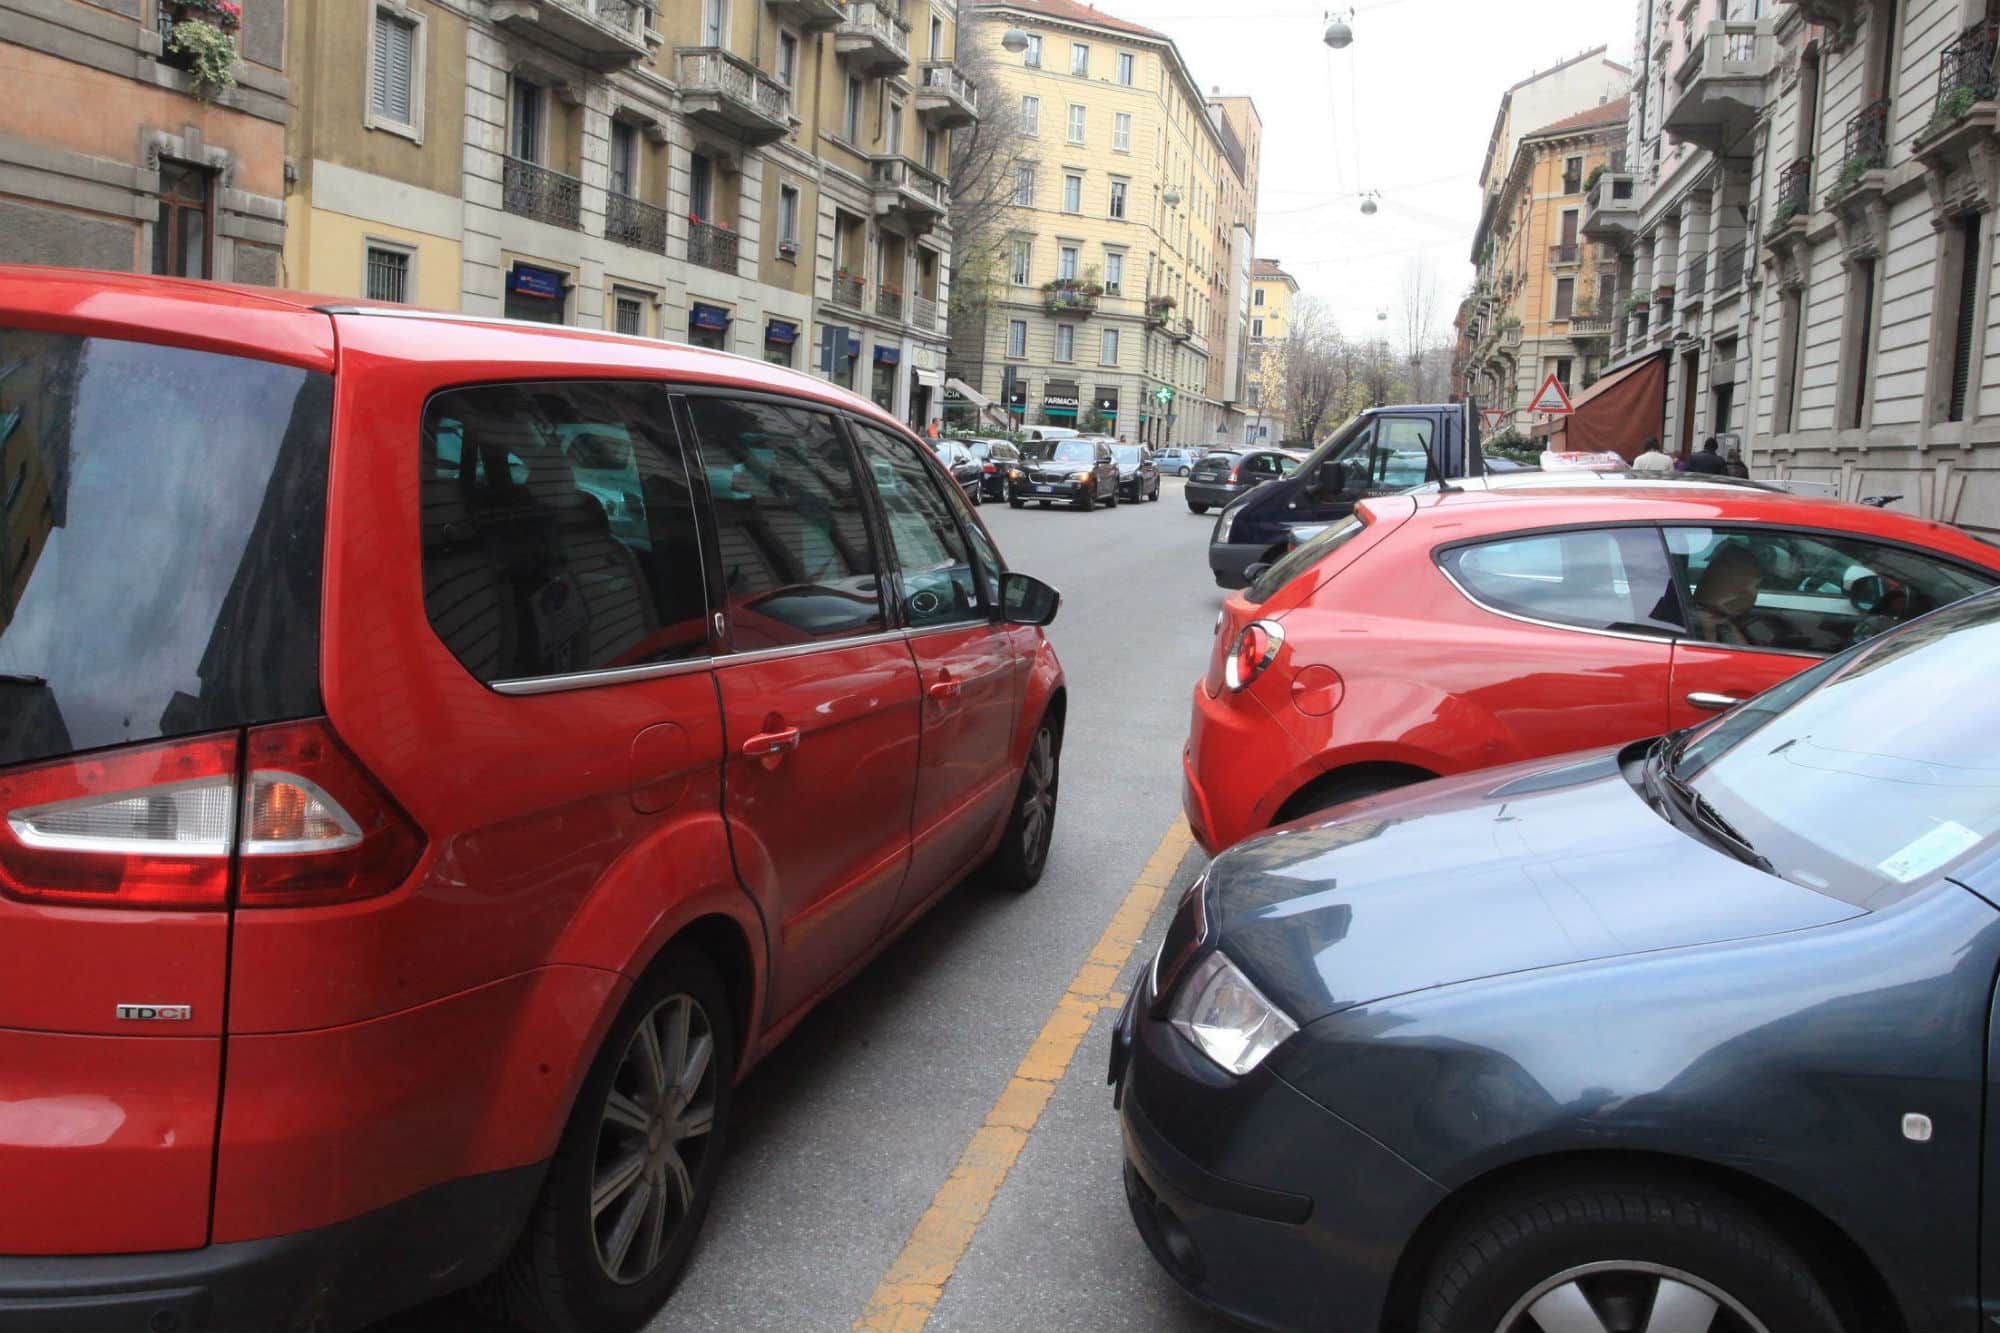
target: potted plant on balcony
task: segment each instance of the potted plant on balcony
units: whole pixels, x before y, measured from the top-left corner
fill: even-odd
[[[1636,294],[1627,298],[1623,303],[1621,309],[1622,314],[1626,316],[1646,314],[1650,308],[1650,300],[1645,294]]]
[[[172,6],[172,23],[166,35],[167,63],[188,73],[194,84],[195,95],[208,101],[236,86],[233,70],[237,56],[233,35],[241,28],[242,12],[237,0],[178,0]]]
[[[1593,193],[1608,168],[1601,164],[1592,169],[1586,176],[1584,184],[1584,192],[1588,194]]]

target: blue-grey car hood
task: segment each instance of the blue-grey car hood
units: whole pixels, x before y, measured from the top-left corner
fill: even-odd
[[[1342,809],[1331,822],[1297,824],[1237,846],[1212,864],[1206,892],[1211,931],[1231,960],[1301,1025],[1353,1005],[1453,983],[1578,962],[1813,928],[1857,915],[1863,909],[1755,869],[1680,831],[1653,809],[1622,773],[1615,753],[1505,768],[1436,782]]]

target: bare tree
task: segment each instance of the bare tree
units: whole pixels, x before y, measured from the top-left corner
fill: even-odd
[[[1028,138],[1024,133],[1019,102],[1004,95],[995,53],[999,48],[993,23],[975,22],[962,27],[955,64],[978,87],[980,116],[971,126],[953,131],[949,160],[950,218],[953,236],[952,322],[982,314],[1001,278],[1008,211],[1012,207],[1019,165],[1028,160]]]
[[[1404,337],[1403,353],[1409,365],[1409,392],[1414,400],[1429,401],[1425,396],[1429,388],[1425,372],[1425,358],[1434,346],[1439,297],[1438,282],[1435,266],[1425,255],[1415,255],[1407,263],[1402,286]]]
[[[1347,396],[1353,363],[1344,338],[1332,314],[1322,302],[1312,297],[1299,297],[1292,305],[1289,330],[1280,350],[1285,438],[1289,441],[1309,445],[1316,442],[1320,432],[1338,412]]]

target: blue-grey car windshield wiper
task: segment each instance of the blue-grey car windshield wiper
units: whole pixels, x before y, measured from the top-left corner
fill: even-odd
[[[1675,771],[1679,745],[1675,743],[1660,746],[1649,760],[1649,770],[1667,799],[1693,824],[1709,835],[1712,841],[1743,862],[1767,873],[1776,874],[1773,864],[1755,849],[1713,805]]]

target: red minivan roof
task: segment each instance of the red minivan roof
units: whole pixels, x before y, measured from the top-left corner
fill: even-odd
[[[901,428],[901,423],[870,400],[806,373],[725,352],[601,330],[428,310],[355,298],[197,280],[25,265],[0,265],[0,322],[40,330],[122,338],[253,357],[324,371],[334,369],[339,343],[352,340],[381,355],[420,361],[490,361],[540,372],[597,368],[656,374],[690,382],[803,396]],[[451,339],[439,340],[440,327],[452,329]]]

